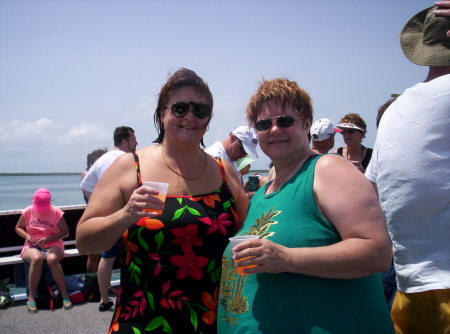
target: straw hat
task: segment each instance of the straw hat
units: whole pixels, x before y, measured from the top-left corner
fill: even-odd
[[[450,38],[446,34],[450,27],[450,17],[446,17],[436,16],[433,11],[439,7],[430,7],[418,13],[409,20],[401,32],[400,39],[402,49],[406,57],[412,62],[418,65],[431,66],[450,66]]]

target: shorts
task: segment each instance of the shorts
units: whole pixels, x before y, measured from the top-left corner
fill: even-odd
[[[398,291],[395,297],[392,308],[391,314],[394,324],[395,330],[397,334],[406,334],[413,333],[417,334],[442,333],[450,333],[450,289],[440,289],[414,293],[406,293]]]
[[[112,258],[116,257],[117,258],[121,256],[121,246],[119,241],[117,241],[113,246],[113,247],[108,250],[104,252],[101,252],[100,255],[101,258]]]

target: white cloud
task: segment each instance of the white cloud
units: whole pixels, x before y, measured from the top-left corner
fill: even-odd
[[[36,172],[59,171],[73,171],[82,170],[87,153],[98,147],[110,146],[112,141],[111,134],[103,129],[103,125],[84,123],[74,124],[56,121],[48,118],[44,118],[36,120],[0,122],[0,172],[18,172],[27,171]]]

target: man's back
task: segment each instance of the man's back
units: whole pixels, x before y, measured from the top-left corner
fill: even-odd
[[[382,119],[377,137],[373,159],[366,173],[367,177],[377,185],[381,203],[387,219],[389,229],[394,245],[394,253],[399,289],[405,292],[417,292],[427,290],[444,288],[450,269],[450,232],[449,228],[450,214],[450,167],[449,163],[450,151],[450,123],[448,118],[450,110],[450,73],[425,83],[420,83],[406,90],[388,109]],[[411,275],[411,272],[420,272],[420,275]]]
[[[117,157],[125,153],[124,151],[115,149],[106,153],[99,158],[89,170],[85,177],[83,179],[81,183],[81,188],[87,191],[92,192],[102,176],[110,166],[114,162]]]

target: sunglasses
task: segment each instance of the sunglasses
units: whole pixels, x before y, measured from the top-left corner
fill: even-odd
[[[240,145],[240,152],[245,155],[247,155],[247,154],[244,147],[243,146],[242,141],[236,137],[236,138]]]
[[[287,115],[283,115],[285,116],[268,117],[270,118],[265,119],[255,122],[255,129],[258,131],[266,131],[272,128],[273,124],[272,120],[275,119],[276,121],[276,125],[281,128],[288,128],[292,126],[294,124],[296,119],[302,119],[299,117],[295,117]]]
[[[349,133],[347,134],[352,134],[360,130],[351,129],[347,129],[345,130],[341,130],[340,134],[341,133],[342,134]]]
[[[185,117],[191,108],[192,113],[196,118],[200,119],[204,119],[212,115],[212,109],[209,105],[201,103],[197,103],[190,101],[192,102],[179,102],[174,104],[170,107],[165,107],[171,110],[172,115],[177,118],[181,118]]]

